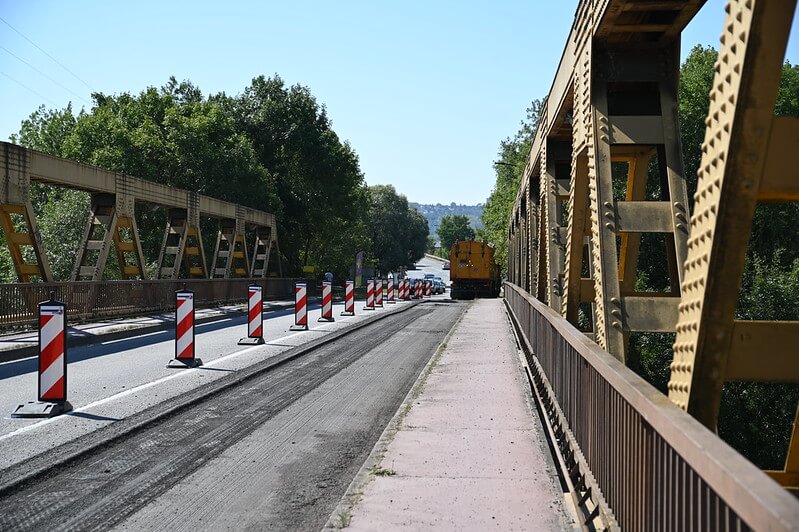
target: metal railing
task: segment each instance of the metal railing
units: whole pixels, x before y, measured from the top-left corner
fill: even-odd
[[[55,292],[55,297],[67,304],[69,321],[77,322],[101,318],[130,316],[171,311],[175,308],[175,291],[185,286],[195,292],[195,303],[198,308],[224,304],[244,303],[247,296],[247,286],[255,282],[264,287],[264,299],[292,299],[294,283],[303,279],[285,278],[232,279],[141,280],[129,281],[26,283],[0,284],[0,327],[7,327],[29,325],[35,322],[37,304],[49,298],[51,292]],[[316,294],[316,287],[309,283],[309,295]]]
[[[668,398],[592,341],[550,308],[516,285],[504,283],[506,302],[527,350],[531,368],[544,382],[565,421],[569,434],[580,448],[573,451],[582,456],[620,528],[634,530],[793,530],[799,527],[799,501],[692,417],[672,404]]]

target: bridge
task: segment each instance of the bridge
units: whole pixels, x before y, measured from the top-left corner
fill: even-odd
[[[20,283],[0,285],[0,325],[19,327],[36,321],[36,305],[52,290],[67,303],[70,387],[76,411],[44,421],[0,420],[0,528],[341,528],[484,528],[680,530],[794,530],[799,528],[799,435],[796,421],[783,470],[761,471],[715,434],[724,382],[799,382],[796,342],[798,323],[737,320],[735,310],[753,216],[758,202],[797,201],[799,177],[790,157],[799,149],[799,118],[774,117],[774,103],[795,0],[731,0],[726,12],[696,195],[689,201],[677,119],[680,33],[705,3],[699,0],[582,0],[579,5],[539,123],[508,225],[508,269],[503,301],[456,302],[443,295],[388,304],[339,319],[340,302],[334,303],[336,321],[291,334],[294,279],[269,275],[271,250],[277,248],[277,224],[272,214],[3,143],[0,218]],[[32,181],[90,192],[91,210],[70,282],[53,281],[29,196]],[[0,409],[35,397],[37,365],[30,353],[39,339],[35,331],[0,337]],[[177,373],[163,366],[174,354],[174,291],[185,284],[199,294],[195,337],[206,366]],[[633,372],[632,335],[643,331],[675,334],[667,396]],[[664,235],[670,287],[660,293],[635,289],[643,234]],[[147,279],[136,223],[136,202],[168,209],[155,279]],[[270,302],[264,323],[265,345],[234,347],[247,322],[246,289],[251,282],[262,285]],[[199,216],[219,219],[216,249],[206,269]],[[409,276],[446,275],[441,263],[426,257]],[[123,280],[102,279],[112,244]],[[613,190],[622,175],[623,195]]]
[[[769,477],[792,490],[799,488],[799,423],[795,423],[784,470],[759,473],[714,436],[723,385],[727,381],[798,382],[795,341],[798,323],[736,320],[735,311],[754,211],[759,202],[796,202],[797,170],[790,160],[799,143],[799,118],[774,116],[774,105],[795,2],[729,1],[713,81],[697,191],[690,209],[677,120],[680,33],[704,2],[636,2],[623,1],[581,2],[547,100],[509,223],[509,279],[505,296],[530,354],[536,383],[562,435],[561,444],[573,465],[573,482],[584,487],[586,497],[601,495],[621,526],[647,530],[650,517],[668,529],[693,529],[698,515],[710,527],[767,529],[784,522],[781,512],[793,504]],[[630,366],[629,338],[634,332],[676,332],[668,392],[669,403],[624,366]],[[641,237],[652,232],[665,235],[671,287],[665,292],[639,293],[635,286]],[[657,199],[647,198],[648,167],[657,163],[660,187]],[[613,196],[614,168],[623,167],[624,198]]]

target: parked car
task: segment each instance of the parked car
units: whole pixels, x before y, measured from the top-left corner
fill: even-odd
[[[449,270],[450,268],[450,263],[449,261],[445,261],[442,267],[443,270]]]
[[[438,294],[443,294],[445,291],[445,287],[443,281],[441,277],[436,276],[435,278],[434,276],[434,282],[435,292]]]

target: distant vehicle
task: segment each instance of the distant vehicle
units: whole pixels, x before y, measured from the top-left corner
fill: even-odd
[[[445,291],[445,286],[441,277],[436,276],[435,278],[434,276],[434,287],[437,294],[443,294]]]
[[[452,282],[451,295],[452,299],[472,299],[476,297],[486,297],[493,298],[498,297],[500,288],[500,274],[499,269],[494,260],[494,249],[485,242],[471,241],[459,241],[452,245],[450,252],[450,262],[452,266],[450,276]]]
[[[449,261],[445,261],[442,267],[443,270],[449,270],[450,268],[450,263]]]
[[[436,276],[432,273],[425,273],[424,275],[424,279],[432,279]]]

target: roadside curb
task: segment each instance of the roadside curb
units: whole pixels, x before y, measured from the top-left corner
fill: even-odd
[[[468,302],[462,312],[418,376],[396,412],[389,422],[367,458],[357,473],[323,527],[322,530],[339,530],[348,527],[352,511],[361,499],[364,489],[372,479],[372,470],[381,463],[388,448],[397,433],[402,427],[405,417],[411,409],[413,404],[420,394],[430,374],[440,359],[449,341],[473,302]]]
[[[73,328],[67,327],[66,347],[71,348],[96,344],[169,330],[174,329],[174,322],[169,320],[149,325],[125,327],[123,323],[119,323],[120,328],[103,333],[94,334],[77,331]],[[0,351],[0,363],[13,361],[38,355],[38,346],[34,343],[27,343],[20,346]],[[224,320],[233,317],[246,316],[247,312],[242,303],[242,310],[221,311],[216,314],[196,319],[195,326]],[[294,303],[278,304],[270,305],[265,301],[265,311],[283,310],[292,308]],[[316,303],[318,298],[309,298]]]
[[[51,450],[34,456],[0,471],[0,497],[4,496],[12,490],[18,489],[43,476],[53,469],[68,467],[70,462],[90,454],[97,449],[139,432],[154,424],[189,408],[198,402],[208,399],[233,387],[302,356],[320,347],[374,323],[421,305],[425,301],[415,301],[387,312],[375,315],[342,330],[332,331],[321,338],[287,350],[273,357],[233,373],[205,386],[196,388],[159,404],[154,405],[131,416],[84,435]]]
[[[448,259],[429,254],[426,253],[425,256],[426,258],[437,261],[443,263],[449,262],[448,261]]]

